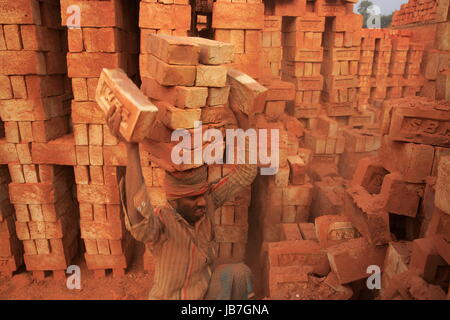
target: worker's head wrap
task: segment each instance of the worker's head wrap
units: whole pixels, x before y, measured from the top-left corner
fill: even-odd
[[[197,196],[203,194],[208,190],[207,171],[207,166],[203,166],[201,167],[192,169],[187,171],[179,172],[166,172],[164,181],[164,185],[166,196],[168,200],[173,200],[186,197]]]

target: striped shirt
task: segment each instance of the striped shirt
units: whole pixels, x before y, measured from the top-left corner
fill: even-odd
[[[139,190],[133,198],[134,208],[145,218],[135,225],[131,225],[125,205],[123,180],[120,185],[121,200],[125,213],[125,225],[135,239],[145,243],[150,247],[155,259],[155,271],[154,284],[149,294],[149,300],[183,300],[190,299],[194,300],[203,299],[208,288],[212,272],[213,264],[217,255],[218,245],[215,240],[214,231],[214,211],[251,184],[257,173],[257,165],[242,164],[236,167],[232,172],[215,183],[211,184],[209,189],[205,195],[206,203],[206,214],[192,226],[168,203],[163,207],[153,207],[150,202],[146,186],[142,185]]]

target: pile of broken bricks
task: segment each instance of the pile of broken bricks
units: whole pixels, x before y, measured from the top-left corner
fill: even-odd
[[[376,296],[380,299],[446,299],[450,276],[450,224],[449,189],[450,145],[448,126],[450,118],[450,105],[448,101],[432,101],[422,98],[390,100],[385,105],[384,134],[379,156],[365,157],[359,162],[352,180],[347,182],[347,188],[327,187],[340,177],[329,174],[323,179],[318,192],[323,198],[313,205],[312,214],[317,214],[313,223],[281,224],[281,241],[269,243],[265,259],[267,274],[267,292],[269,297],[276,299],[351,299],[365,284],[366,278],[374,272],[367,268],[377,266],[380,273],[380,286]]]

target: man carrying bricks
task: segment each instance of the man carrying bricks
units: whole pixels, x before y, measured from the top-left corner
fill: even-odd
[[[127,147],[128,161],[125,179],[126,194],[125,195],[123,179],[120,184],[121,201],[125,214],[126,227],[137,240],[146,243],[152,248],[156,266],[154,284],[149,294],[149,299],[207,299],[234,300],[251,298],[253,294],[250,269],[243,263],[236,264],[216,265],[217,247],[214,236],[214,226],[213,215],[215,210],[251,184],[257,174],[257,165],[241,164],[228,175],[214,183],[207,183],[207,166],[180,172],[166,173],[164,187],[168,201],[165,207],[153,207],[150,203],[141,168],[138,144],[126,142],[119,132],[121,115],[113,106],[108,112],[106,117],[108,125],[112,133],[125,143]]]

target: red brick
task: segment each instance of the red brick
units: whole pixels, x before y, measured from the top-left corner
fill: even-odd
[[[68,135],[52,141],[45,143],[33,143],[32,149],[33,159],[33,163],[47,164],[70,165],[77,165],[75,149],[75,143],[72,135]]]
[[[325,215],[319,217],[315,219],[316,232],[319,243],[321,247],[326,248],[358,237],[359,235],[358,231],[354,228],[350,221],[343,215]]]
[[[96,96],[96,91],[98,84],[98,82],[99,78],[97,77],[95,78],[88,78],[87,81],[88,94],[88,98],[90,101],[94,101]]]
[[[73,78],[79,77],[84,78],[94,78],[99,76],[103,68],[124,68],[125,64],[124,57],[119,53],[102,53],[98,52],[94,53],[90,52],[85,52],[81,53],[68,53],[67,58],[68,77]]]
[[[300,294],[301,288],[305,288],[308,283],[308,275],[311,271],[312,268],[308,266],[281,266],[277,267],[270,267],[268,276],[268,294],[270,297],[270,299],[294,299],[294,292],[293,288],[296,288],[295,295],[295,299],[300,299],[304,296]]]
[[[80,52],[84,51],[83,34],[83,32],[81,28],[79,29],[68,29],[68,46],[69,52]]]
[[[103,176],[105,186],[106,185],[117,186],[118,184],[118,175],[117,168],[112,166],[104,166],[103,169],[104,178]]]
[[[38,76],[34,76],[30,75],[25,77],[28,98],[36,98],[45,97],[58,96],[64,94],[65,90],[65,75]]]
[[[362,279],[367,278],[370,274],[367,273],[367,267],[371,265],[378,265],[382,270],[386,252],[386,246],[373,246],[369,244],[365,238],[359,238],[357,239],[352,239],[342,243],[332,246],[328,248],[328,258],[330,262],[331,270],[338,276],[339,283],[343,284],[348,283]]]
[[[392,172],[398,171],[402,174],[404,181],[412,183],[420,183],[424,182],[426,177],[430,175],[433,163],[434,150],[432,146],[409,143],[402,143],[390,141],[387,137],[385,137],[380,151],[380,156],[383,166],[388,170]],[[403,165],[408,162],[408,166]]]
[[[360,186],[354,186],[346,190],[344,198],[344,214],[367,240],[374,245],[380,245],[387,244],[391,239],[389,224],[389,214],[375,202],[375,197],[372,196]]]
[[[306,165],[302,158],[298,156],[289,156],[287,159],[288,162],[290,167],[290,182],[295,185],[300,185],[305,183],[306,167]]]
[[[146,53],[150,53],[159,59],[169,64],[182,65],[197,65],[199,61],[200,51],[200,47],[193,42],[189,41],[189,38],[185,37],[179,37],[164,35],[154,35],[150,34],[145,39]]]
[[[324,17],[322,16],[330,17],[337,16],[341,16],[346,14],[346,7],[344,2],[340,0],[330,2],[326,0],[317,0],[315,3],[315,13],[319,16]]]
[[[333,21],[332,29],[334,32],[351,31],[357,31],[361,29],[363,24],[363,16],[360,14],[352,13],[354,14],[348,14],[341,16],[336,16],[336,17]]]
[[[60,137],[69,132],[69,128],[68,117],[56,117],[48,120],[42,121],[36,121],[32,122],[32,133],[34,142],[46,142],[50,141]]]
[[[25,263],[27,267],[27,270],[44,270],[42,271],[49,270],[66,270],[68,263],[66,259],[65,255],[59,255],[50,253],[52,254],[24,254]]]
[[[236,108],[248,115],[263,111],[268,90],[249,76],[235,69],[229,69],[228,74],[228,81],[231,87],[230,92],[230,106],[232,109]]]
[[[107,204],[119,204],[119,196],[117,187],[113,186],[91,185],[77,185],[77,189],[78,201],[81,203],[86,203]]]
[[[97,239],[114,240],[118,240],[122,238],[122,229],[120,224],[113,223],[104,221],[92,221],[83,220],[80,221],[81,237],[84,239]]]
[[[75,146],[76,154],[77,165],[88,165],[90,164],[89,155],[89,147],[87,146]]]
[[[0,99],[12,99],[13,97],[12,86],[11,88],[10,78],[6,76],[0,76]]]
[[[18,25],[4,25],[3,27],[6,44],[8,50],[21,50],[22,48],[22,41]]]
[[[21,25],[21,32],[24,50],[43,51],[61,51],[61,34],[59,30],[51,29],[44,27],[40,26],[28,25]]]
[[[148,129],[155,120],[158,108],[152,104],[127,76],[124,72],[119,69],[113,70],[103,69],[101,76],[98,83],[98,89],[96,95],[96,100],[105,114],[118,100],[128,112],[127,121],[120,129],[122,136],[128,141],[140,142],[148,133]],[[99,133],[94,135],[102,134],[100,129]],[[96,142],[90,138],[93,142]]]
[[[20,143],[15,145],[16,147],[18,159],[21,164],[32,164],[31,149],[30,143]]]
[[[118,139],[114,136],[111,133],[108,126],[107,125],[103,125],[103,131],[104,141],[104,145],[112,146],[118,144]]]
[[[99,124],[92,124],[88,126],[89,141],[89,145],[102,145],[103,143],[103,126]]]
[[[449,186],[450,170],[450,156],[441,157],[438,169],[438,176],[435,188],[436,188],[435,201],[436,206],[450,216],[450,190]]]
[[[182,31],[189,30],[191,18],[190,5],[167,5],[159,3],[151,3],[141,2],[140,6],[139,25],[141,28],[158,29],[174,29]]]
[[[86,166],[74,166],[74,168],[75,180],[76,184],[88,184],[89,182],[89,174],[88,167]]]
[[[86,264],[87,262],[88,269],[94,270],[105,269],[123,269],[127,267],[126,259],[124,255],[95,255],[85,254]]]
[[[223,87],[226,85],[227,73],[227,68],[223,66],[218,66],[200,65],[196,67],[196,77],[195,84],[196,86],[211,87]]]
[[[121,144],[120,144],[116,146],[104,146],[103,149],[103,153],[104,163],[105,165],[120,166],[124,166],[127,164],[126,151],[125,145]]]
[[[195,82],[196,72],[196,66],[184,66],[170,65],[162,61],[151,55],[140,55],[140,66],[141,76],[153,78],[157,80],[161,85],[173,86],[177,85],[184,86],[193,86]]]
[[[45,58],[43,53],[36,52],[32,51],[0,51],[0,70],[2,70],[2,73],[6,75],[15,75],[38,74],[45,74],[46,70]]]
[[[325,29],[325,18],[314,15],[304,15],[306,16],[291,17],[283,19],[282,24],[282,32],[292,32],[296,31],[305,32],[323,32]]]
[[[61,0],[61,15],[62,25],[66,26],[67,22],[71,22],[72,13],[67,13],[68,6],[75,5],[79,6],[81,15],[80,24],[81,27],[123,27],[123,9],[120,1],[116,0],[110,1],[83,1]]]
[[[306,12],[306,0],[301,0],[299,1],[291,1],[275,2],[275,6],[274,15],[277,16],[293,16],[295,17],[304,16]]]
[[[200,46],[200,63],[207,65],[215,65],[231,63],[233,60],[233,54],[235,50],[233,45],[229,43],[197,37],[189,37],[190,41]]]
[[[288,82],[280,81],[275,80],[266,85],[269,90],[267,96],[267,101],[286,101],[293,100],[295,97],[295,87],[292,83]]]
[[[301,240],[297,241],[288,241],[269,243],[268,252],[269,262],[270,266],[276,267],[283,266],[309,266],[313,268],[313,272],[318,274],[325,275],[329,273],[329,265],[324,251],[321,250],[319,246],[315,241],[307,240]]]
[[[0,9],[0,20],[2,24],[41,24],[41,17],[39,7],[39,2],[35,0],[19,0],[15,1],[11,0],[6,0],[2,5]]]
[[[288,241],[303,240],[301,233],[299,229],[298,224],[294,223],[285,223],[283,224],[282,225],[282,232],[280,240],[284,241]]]
[[[317,242],[318,240],[317,235],[316,237],[316,232],[314,223],[307,223],[303,222],[298,224],[300,231],[304,240],[312,240]]]
[[[388,171],[384,169],[381,164],[381,160],[377,157],[368,157],[362,159],[359,161],[355,172],[353,176],[352,185],[361,185],[368,193],[373,194],[380,194],[384,177],[388,174]]]
[[[21,142],[32,142],[33,140],[32,130],[31,126],[31,122],[18,122],[19,130],[21,138]]]
[[[105,124],[105,117],[104,113],[100,108],[97,103],[93,102],[80,102],[72,101],[72,119],[73,123],[90,123]]]
[[[412,108],[402,108],[400,107],[394,108],[392,117],[390,130],[389,134],[393,140],[419,143],[435,145],[446,147],[450,146],[450,144],[446,138],[446,136],[450,122],[450,113],[447,111],[441,111],[437,105],[434,110],[427,108],[422,108],[418,107]]]
[[[49,97],[51,98],[33,99],[26,100],[24,99],[4,100],[0,100],[0,115],[4,121],[26,121],[47,120],[51,118],[64,115],[67,111],[64,107],[63,96]]]
[[[25,83],[25,78],[22,76],[11,76],[10,79],[13,91],[14,98],[17,99],[23,99],[27,98],[27,91]]]
[[[385,259],[383,266],[382,281],[381,283],[382,289],[387,288],[390,283],[392,278],[396,275],[408,270],[408,266],[410,259],[412,247],[412,243],[405,241],[398,242],[390,242],[388,246]]]
[[[264,5],[261,3],[237,3],[217,2],[213,4],[213,23],[212,27],[218,29],[264,29]]]
[[[121,36],[120,31],[116,28],[83,28],[83,37],[84,47],[87,52],[107,52],[111,53],[123,51],[122,44],[120,36]]]
[[[12,183],[9,185],[10,195],[10,199],[12,203],[17,204],[32,204],[51,203],[55,203],[55,193],[53,184],[49,183],[44,184],[42,183],[25,183],[27,184],[19,183]]]
[[[393,173],[385,176],[384,178],[379,197],[385,201],[384,209],[390,213],[412,217],[412,218],[416,217],[421,196],[423,194],[424,190],[423,186],[404,182],[400,174],[398,173]]]
[[[103,165],[103,150],[102,146],[98,146],[90,145],[88,146],[89,152],[89,163],[92,165]]]

